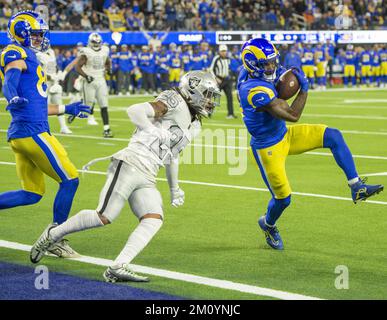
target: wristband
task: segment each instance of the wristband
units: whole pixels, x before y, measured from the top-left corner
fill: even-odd
[[[65,112],[65,105],[58,105],[58,114],[64,114]]]

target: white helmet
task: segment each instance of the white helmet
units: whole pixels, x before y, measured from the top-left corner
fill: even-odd
[[[102,38],[98,33],[94,32],[95,33],[91,33],[88,38],[88,46],[93,49],[93,50],[98,51],[101,49],[102,45]]]
[[[181,94],[186,100],[189,106],[195,113],[200,115],[206,117],[210,116],[213,112],[215,107],[220,104],[220,98],[221,94],[216,80],[214,76],[210,73],[205,71],[190,71],[184,75],[181,79],[179,86],[179,90]]]

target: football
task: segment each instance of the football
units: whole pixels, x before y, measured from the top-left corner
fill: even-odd
[[[277,81],[276,89],[278,93],[278,98],[285,100],[287,100],[294,96],[298,91],[300,87],[299,83],[297,78],[291,70],[292,69],[289,69],[281,75],[278,82]]]

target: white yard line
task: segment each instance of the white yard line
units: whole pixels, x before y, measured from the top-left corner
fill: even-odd
[[[319,298],[272,289],[249,285],[230,281],[211,278],[190,274],[172,271],[156,268],[132,264],[131,263],[131,268],[136,272],[160,277],[164,278],[213,287],[221,289],[231,290],[260,296],[265,296],[285,300],[322,300]],[[113,261],[108,259],[86,256],[81,256],[80,258],[68,259],[80,262],[90,264],[107,267],[112,265]],[[0,240],[0,247],[27,252],[29,252],[32,246],[28,245],[4,240]]]
[[[185,184],[200,185],[213,187],[228,188],[233,189],[254,191],[265,192],[269,192],[269,190],[265,188],[259,188],[255,187],[243,186],[224,184],[220,184],[204,182],[199,181],[183,180],[179,180],[179,183]],[[309,197],[329,199],[335,200],[346,201],[352,201],[352,199],[343,197],[319,194],[299,192],[292,192],[293,195],[297,195]],[[102,175],[106,175],[106,172],[100,171],[95,171],[91,170],[87,171],[78,169],[78,172],[82,173],[91,174]],[[382,205],[387,205],[387,202],[381,201],[367,200],[366,203]],[[0,161],[0,165],[5,165],[14,166],[17,164],[13,162],[6,162]],[[167,179],[163,178],[158,178],[155,180],[160,181],[167,182]]]
[[[387,172],[380,172],[378,173],[370,173],[360,175],[362,176],[369,176],[367,177],[372,176],[387,176]]]

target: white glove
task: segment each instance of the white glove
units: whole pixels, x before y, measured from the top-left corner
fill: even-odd
[[[171,194],[171,202],[172,206],[177,207],[182,206],[184,203],[185,198],[185,194],[183,190],[178,187],[177,188],[173,188],[170,190]]]

